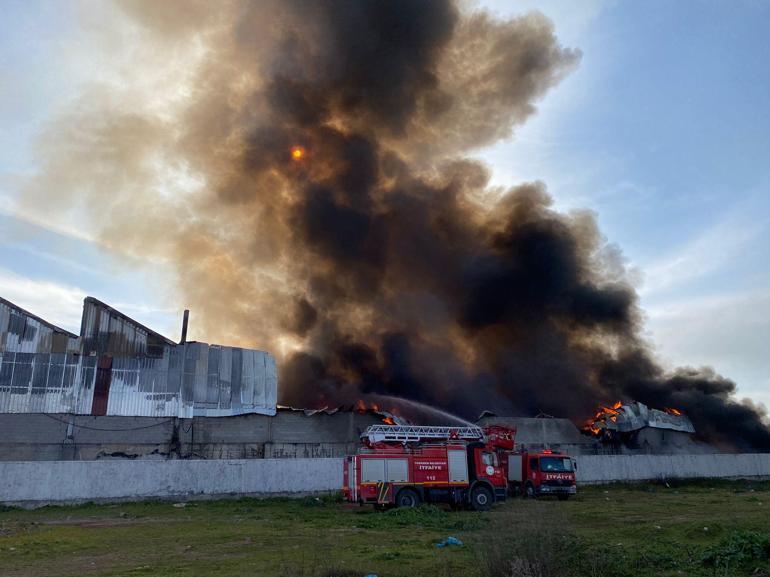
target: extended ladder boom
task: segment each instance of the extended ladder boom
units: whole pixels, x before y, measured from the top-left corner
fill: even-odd
[[[372,444],[379,442],[419,442],[434,439],[458,439],[480,441],[484,440],[484,433],[481,427],[475,426],[458,427],[446,426],[412,426],[390,425],[371,425],[362,433],[361,438]]]

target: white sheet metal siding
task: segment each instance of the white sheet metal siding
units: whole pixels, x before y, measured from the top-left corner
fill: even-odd
[[[113,358],[112,374],[108,401],[107,414],[131,416],[139,415],[150,416],[177,416],[181,406],[179,388],[169,381],[169,354],[159,359],[144,357],[131,358],[119,357]]]
[[[274,358],[266,352],[193,342],[169,348],[162,359],[146,358],[114,358],[107,415],[177,416],[187,418],[195,416],[222,416],[252,413],[274,415],[276,410],[277,382]]]
[[[98,358],[111,357],[112,365],[107,408],[107,415],[170,417],[223,416],[250,413],[275,415],[277,398],[277,374],[275,360],[268,352],[194,342],[178,345],[139,324],[103,303],[89,297],[85,300],[80,339],[0,299],[0,412],[90,414],[93,404]]]
[[[107,410],[107,415],[142,416],[221,416],[251,413],[274,415],[276,410],[277,382],[274,358],[269,353],[199,343],[176,346],[162,359],[114,357],[112,368]],[[0,412],[57,413],[90,414],[93,401],[97,357],[58,353],[25,353],[1,352],[0,357]],[[218,358],[215,371],[209,363],[209,357]],[[182,358],[190,371],[182,373]]]
[[[94,372],[93,358],[84,359],[78,355],[70,353],[26,353],[5,351],[0,354],[0,412],[13,413],[23,412],[34,413],[68,413],[83,412],[81,399],[92,396]]]
[[[183,358],[182,388],[185,407],[190,406],[195,416],[217,416],[249,413],[274,414],[277,400],[277,375],[274,358],[268,352],[200,343],[188,343],[175,348],[184,349]],[[188,397],[192,401],[192,405],[187,401]]]
[[[46,322],[5,300],[0,298],[0,350],[4,352],[32,353],[41,352],[77,352],[79,347],[77,336]]]

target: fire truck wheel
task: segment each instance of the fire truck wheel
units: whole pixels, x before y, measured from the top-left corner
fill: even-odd
[[[471,493],[471,505],[474,510],[479,511],[484,511],[489,509],[493,502],[493,494],[486,486],[475,486]]]
[[[405,488],[398,492],[396,499],[396,506],[398,507],[413,508],[419,506],[420,502],[420,498],[416,491],[410,488]]]
[[[536,498],[536,493],[534,487],[531,483],[527,483],[525,487],[524,494],[524,498],[528,499],[532,499]]]

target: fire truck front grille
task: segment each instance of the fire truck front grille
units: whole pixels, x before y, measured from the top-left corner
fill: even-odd
[[[570,486],[573,482],[569,480],[561,480],[557,479],[555,480],[546,480],[541,483],[544,485],[557,487],[561,487]]]

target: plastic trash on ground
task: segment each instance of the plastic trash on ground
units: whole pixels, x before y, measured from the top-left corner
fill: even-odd
[[[448,546],[461,546],[463,545],[462,541],[457,538],[453,536],[448,536],[444,541],[440,542],[435,545],[436,547],[441,548]]]

